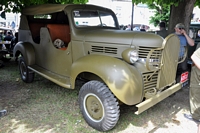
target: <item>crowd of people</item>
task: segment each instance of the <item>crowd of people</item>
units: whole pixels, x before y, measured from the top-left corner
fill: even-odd
[[[13,49],[15,44],[17,43],[18,39],[17,40],[18,32],[15,32],[14,36],[10,31],[6,31],[5,29],[5,32],[1,32],[0,35],[0,41],[6,41],[10,42],[10,45],[5,45],[5,48],[8,50],[12,50]]]
[[[133,26],[133,29],[132,30],[135,31],[142,31],[146,32],[146,29],[150,28],[144,25],[140,25],[138,26]],[[131,25],[129,23],[128,25],[124,25],[126,26],[122,25],[120,26],[121,30],[126,30],[131,31]]]
[[[9,31],[4,30],[4,32],[1,32],[0,35],[0,41],[11,41],[13,37],[12,33]]]

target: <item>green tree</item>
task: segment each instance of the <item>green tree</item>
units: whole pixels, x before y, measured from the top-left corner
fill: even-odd
[[[18,13],[19,12],[25,7],[32,5],[45,4],[45,3],[60,4],[76,4],[81,3],[79,4],[84,4],[88,2],[88,0],[1,0],[0,3],[0,14],[1,12],[0,16],[3,18],[7,18],[6,17],[5,13],[8,12]]]
[[[168,29],[169,33],[170,33],[174,32],[174,28],[177,23],[183,23],[185,26],[187,32],[189,29],[189,27],[191,20],[193,9],[195,4],[198,5],[200,4],[200,0],[132,0],[132,2],[137,4],[140,3],[145,3],[149,5],[154,3],[161,6],[162,7],[166,6],[170,6],[170,16],[168,22]]]
[[[150,23],[154,25],[154,26],[158,26],[158,24],[162,21],[166,22],[167,26],[169,24],[167,23],[169,19],[170,13],[170,7],[169,5],[165,5],[161,6],[156,4],[157,3],[151,3],[149,4],[148,5],[149,9],[151,9],[155,10],[155,12],[154,16],[151,16],[150,19]]]

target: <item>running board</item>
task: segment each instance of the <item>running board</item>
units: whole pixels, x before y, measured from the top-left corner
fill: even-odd
[[[139,109],[134,113],[138,115],[139,114],[148,109],[154,105],[158,103],[172,94],[176,92],[182,88],[182,83],[178,83],[176,84],[160,93],[144,101],[139,104],[138,104],[135,106]]]
[[[67,77],[56,74],[43,68],[36,65],[30,65],[32,66],[28,66],[28,70],[29,69],[38,74],[55,83],[65,88],[69,88],[70,90],[71,86],[69,83],[70,83],[70,79]]]

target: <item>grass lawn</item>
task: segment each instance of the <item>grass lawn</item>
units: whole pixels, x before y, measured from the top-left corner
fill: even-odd
[[[12,60],[6,63],[4,68],[0,68],[0,110],[5,109],[8,111],[7,115],[0,118],[0,133],[99,133],[87,124],[81,115],[78,103],[78,93],[80,88],[82,84],[77,81],[76,89],[72,90],[63,88],[40,76],[36,74],[34,82],[28,84],[23,82],[20,78],[19,72],[17,64]],[[183,117],[183,113],[188,113],[189,109],[188,88],[184,88],[178,92],[174,95],[166,99],[139,115],[135,115],[134,112],[137,109],[133,106],[126,106],[124,105],[120,107],[120,118],[117,124],[114,129],[111,130],[107,133],[192,133],[197,131],[197,125],[193,122],[188,120]]]

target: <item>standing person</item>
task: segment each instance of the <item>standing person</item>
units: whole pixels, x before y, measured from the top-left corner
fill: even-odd
[[[12,32],[7,32],[7,34],[4,38],[4,41],[11,41],[13,37],[11,33]]]
[[[15,32],[15,36],[12,38],[10,46],[10,50],[11,52],[16,44],[17,44],[18,40],[18,32]]]
[[[12,21],[11,25],[10,25],[12,29],[15,29],[15,23],[16,22]]]
[[[174,30],[175,28],[175,33],[178,37],[180,41],[180,48],[179,55],[179,59],[183,59],[184,58],[185,50],[187,46],[187,45],[194,46],[194,40],[188,36],[185,30],[185,28],[184,24],[180,23],[178,23],[178,25],[177,23],[175,27]],[[178,64],[177,73],[176,75],[178,76],[179,75],[183,72],[187,70],[188,69],[187,66],[187,62],[188,60],[187,55],[185,59],[183,62]]]
[[[146,32],[145,27],[145,25],[141,25],[140,30],[141,31]]]
[[[200,81],[200,48],[199,48],[198,47],[200,46],[200,42],[197,47],[197,48],[198,48],[195,52],[192,54],[191,58],[194,64],[195,64],[192,68],[190,80],[190,90],[189,94],[190,104],[190,113],[192,114],[184,114],[184,115],[187,119],[192,120],[197,123],[198,127],[198,133],[200,133],[200,83],[199,85]]]
[[[157,31],[156,30],[156,34],[157,34],[163,37],[164,38],[168,36],[168,31],[166,29],[166,23],[164,22],[160,22],[159,25],[159,29],[161,30]]]
[[[4,41],[11,41],[13,37],[11,33],[12,32],[7,32],[7,34],[4,38]],[[8,49],[10,49],[10,45],[5,45],[6,49],[10,50]]]
[[[128,24],[126,29],[124,30],[131,30],[131,26],[132,25]]]

